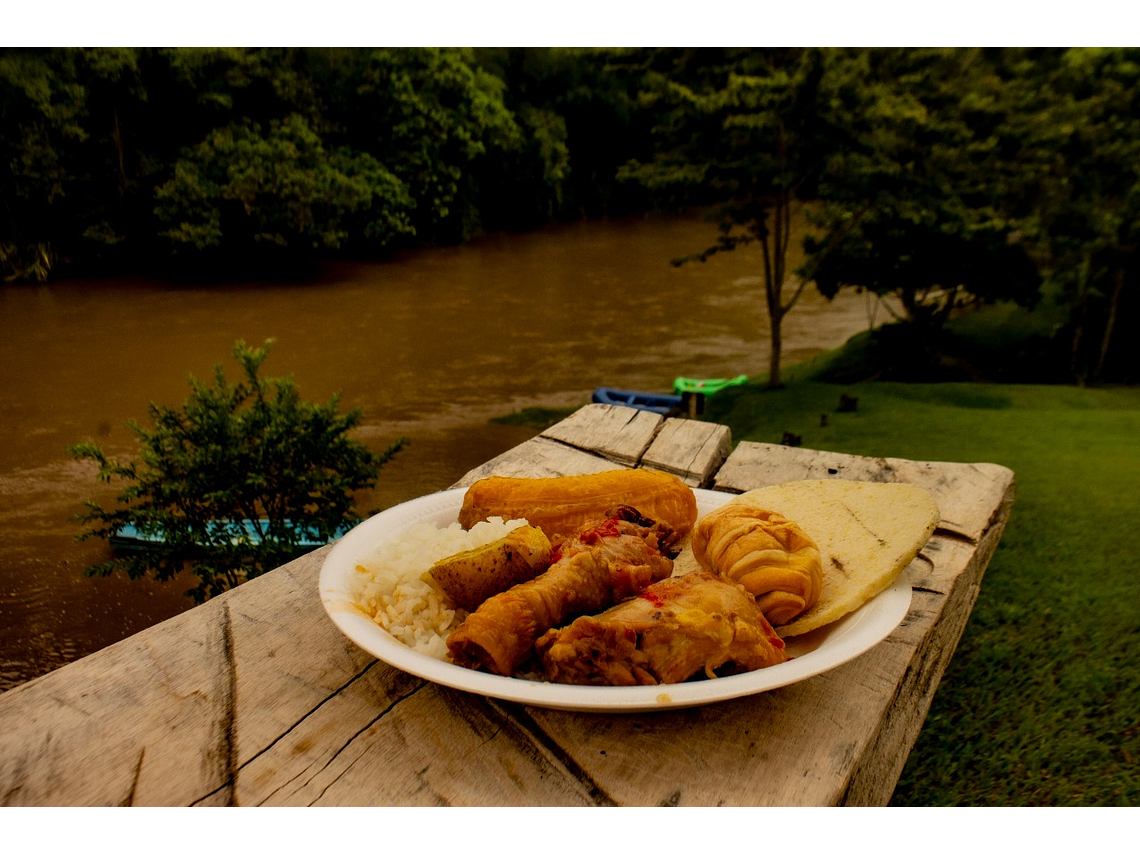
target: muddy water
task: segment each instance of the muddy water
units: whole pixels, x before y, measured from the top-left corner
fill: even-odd
[[[448,485],[469,469],[532,435],[530,430],[491,424],[489,418],[528,406],[574,406],[586,403],[598,384],[668,392],[674,376],[711,377],[763,373],[767,366],[767,320],[763,309],[758,251],[746,249],[675,269],[668,259],[704,248],[712,228],[696,219],[649,219],[571,225],[529,235],[489,237],[464,247],[403,255],[385,263],[336,265],[311,284],[252,282],[240,286],[190,287],[137,279],[69,282],[39,287],[0,286],[0,690],[10,688],[191,607],[185,584],[84,577],[82,569],[108,555],[103,542],[74,542],[82,527],[71,520],[87,497],[109,502],[115,491],[98,486],[91,466],[71,461],[66,446],[94,438],[113,457],[129,456],[135,445],[127,420],[146,421],[147,402],[178,405],[186,398],[188,374],[207,380],[218,362],[236,379],[230,349],[238,338],[253,344],[276,339],[262,374],[294,376],[304,397],[322,401],[339,392],[344,407],[363,407],[361,439],[379,451],[403,435],[411,444],[382,471],[376,492],[362,498],[362,510],[379,509]],[[842,342],[874,320],[863,297],[848,295],[830,303],[809,291],[785,321],[785,364],[801,361]]]

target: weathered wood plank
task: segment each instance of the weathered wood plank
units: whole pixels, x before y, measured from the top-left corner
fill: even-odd
[[[995,490],[1000,494],[1013,485],[1014,475],[1009,469],[990,463],[954,463],[913,461],[896,458],[868,457],[763,443],[741,442],[715,475],[715,489],[738,492],[799,479],[838,479],[913,483],[926,489],[936,498],[942,518],[940,527],[976,542],[988,528],[996,511]]]
[[[665,421],[664,417],[647,411],[607,404],[588,404],[540,434],[545,438],[561,442],[573,447],[586,450],[627,467],[636,466],[656,436]]]
[[[676,475],[692,487],[707,487],[732,450],[730,430],[726,426],[687,419],[672,418],[666,420],[641,459],[641,467],[660,470]]]
[[[882,644],[841,668],[779,691],[702,708],[643,716],[587,716],[537,709],[526,710],[548,737],[558,743],[603,797],[616,804],[785,805],[886,804],[977,596],[982,573],[1005,526],[1015,492],[1010,470],[988,464],[928,463],[858,457],[744,443],[721,468],[715,485],[742,491],[771,483],[817,477],[912,481],[929,489],[942,507],[968,511],[947,519],[948,535],[936,535],[906,572],[917,590],[906,622]],[[726,726],[738,729],[726,738]]]
[[[717,474],[716,485],[742,491],[771,483],[819,477],[912,481],[929,489],[941,507],[968,511],[948,520],[945,534],[936,535],[906,571],[916,590],[908,620],[882,644],[842,668],[775,692],[701,708],[642,716],[589,716],[538,709],[525,710],[539,728],[565,752],[605,802],[633,805],[678,804],[791,805],[886,804],[977,596],[982,573],[1005,526],[1015,492],[1012,472],[989,464],[928,463],[860,457],[743,443]],[[722,477],[735,457],[736,468]]]
[[[689,710],[639,715],[582,715],[501,703],[432,685],[376,661],[346,639],[324,613],[316,589],[326,547],[110,648],[0,695],[0,805],[311,805],[882,804],[888,799],[978,593],[981,577],[1008,518],[1014,490],[1013,474],[1002,467],[873,459],[743,443],[716,473],[716,488],[738,492],[781,481],[822,476],[912,481],[930,488],[948,520],[906,572],[915,590],[910,615],[886,641],[841,668],[774,692]],[[466,474],[459,485],[493,473],[533,476],[575,474],[615,467],[616,461],[577,444],[594,434],[606,449],[632,448],[646,421],[592,406],[551,435],[542,435]],[[634,463],[689,469],[694,479],[724,445],[717,431],[688,420],[661,420]],[[608,421],[616,435],[641,422],[619,442],[607,441],[597,425]]]
[[[914,589],[911,612],[906,622],[881,645],[899,645],[901,649],[896,673],[900,664],[905,668],[890,687],[891,695],[874,738],[852,771],[848,785],[839,803],[850,805],[883,805],[889,801],[910,752],[921,730],[937,688],[957,646],[978,596],[984,572],[1005,526],[1008,511],[1008,506],[999,521],[984,534],[977,550],[953,538],[935,538],[948,551],[961,552],[965,566],[961,574],[951,580],[937,579]],[[952,582],[944,594],[935,590],[939,582]]]
[[[378,662],[283,735],[280,740],[242,766],[239,791],[242,804],[264,806],[341,806],[396,805],[426,806],[591,804],[590,793],[526,729],[481,698],[423,683]],[[394,698],[388,688],[394,682],[403,688]]]
[[[145,805],[236,804],[235,779],[245,751],[261,749],[295,721],[299,712],[320,703],[350,678],[329,665],[339,659],[363,668],[369,657],[312,618],[311,598],[316,592],[315,579],[304,590],[304,604],[293,568],[287,565],[210,602],[0,696],[0,793],[7,804],[60,805],[141,804]],[[298,638],[310,631],[327,640],[333,649],[309,646],[318,659],[274,658],[282,651],[292,653]],[[275,664],[288,665],[291,673],[277,674]]]
[[[979,551],[955,538],[938,536],[906,572],[935,581],[917,591],[905,622],[882,643],[837,669],[776,691],[699,708],[634,717],[577,715],[545,710],[529,710],[542,729],[565,748],[586,777],[614,803],[622,805],[787,806],[886,805],[928,711],[936,686],[951,658],[972,607],[989,554],[1005,526],[1002,515],[983,539],[985,548]]]
[[[487,712],[487,708],[380,663],[347,640],[324,614],[316,591],[323,550],[319,550],[149,630],[0,696],[0,805],[35,805],[582,804],[590,800],[581,783],[524,730]]]
[[[180,805],[212,795],[226,802],[235,746],[231,737],[235,686],[229,640],[229,613],[222,601],[197,611],[172,647],[158,626],[0,696],[0,803],[7,805]]]
[[[508,477],[557,477],[575,474],[586,474],[626,467],[612,460],[538,436],[501,454],[467,473],[452,486],[458,487],[467,486],[479,479],[493,475]]]
[[[728,427],[681,418],[664,418],[655,414],[630,408],[591,403],[581,408],[566,419],[531,440],[513,448],[465,474],[454,486],[467,486],[480,478],[496,475],[511,477],[551,477],[598,472],[618,468],[640,467],[660,470],[676,475],[691,486],[706,486],[731,450],[731,436]]]

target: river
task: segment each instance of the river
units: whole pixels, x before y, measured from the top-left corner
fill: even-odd
[[[191,607],[185,579],[170,583],[84,576],[83,569],[110,554],[102,541],[75,542],[82,527],[72,519],[89,497],[109,504],[116,491],[97,484],[93,465],[71,460],[66,446],[94,438],[111,457],[128,458],[136,447],[127,421],[146,422],[148,401],[178,406],[187,396],[189,374],[208,381],[219,362],[233,380],[239,371],[230,354],[236,339],[258,344],[275,339],[262,376],[294,376],[303,397],[322,402],[339,392],[343,407],[364,409],[357,437],[379,451],[403,435],[410,443],[381,473],[376,491],[362,498],[361,511],[377,510],[448,485],[474,466],[533,435],[532,429],[492,424],[490,418],[529,406],[571,407],[587,403],[598,384],[668,392],[675,376],[716,377],[765,373],[768,347],[758,248],[750,247],[677,268],[669,259],[705,248],[715,231],[697,218],[651,217],[571,224],[524,235],[489,236],[462,247],[405,253],[382,263],[333,263],[317,281],[191,286],[139,279],[81,280],[34,286],[0,286],[0,691],[4,691]],[[784,363],[792,365],[838,345],[874,321],[864,297],[847,293],[829,303],[810,289],[784,321]]]

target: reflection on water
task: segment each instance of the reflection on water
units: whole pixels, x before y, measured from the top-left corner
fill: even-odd
[[[362,498],[361,510],[379,509],[451,484],[467,470],[533,435],[528,429],[491,424],[489,418],[527,406],[578,406],[598,384],[668,392],[674,376],[707,377],[765,373],[768,341],[757,250],[747,248],[675,269],[668,260],[704,247],[714,231],[700,220],[649,218],[573,225],[528,235],[488,237],[465,247],[410,253],[385,263],[335,264],[318,283],[246,283],[239,287],[189,287],[142,280],[105,280],[0,288],[0,683],[3,690],[80,657],[190,607],[184,584],[85,578],[82,570],[106,554],[102,542],[76,543],[73,516],[87,497],[109,501],[116,491],[98,487],[91,467],[70,460],[65,447],[91,437],[113,456],[128,456],[135,446],[126,421],[145,420],[148,401],[178,405],[186,396],[188,374],[207,379],[219,361],[236,378],[230,350],[237,338],[253,344],[277,340],[262,371],[267,376],[294,375],[304,397],[322,401],[339,392],[343,406],[364,409],[360,438],[379,451],[401,435],[411,442],[382,472],[377,490]],[[847,294],[829,303],[810,290],[784,321],[785,364],[807,359],[869,326],[865,298]]]

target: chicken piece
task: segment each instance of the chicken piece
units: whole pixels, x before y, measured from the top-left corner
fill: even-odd
[[[551,682],[585,685],[631,686],[679,683],[699,674],[712,677],[752,671],[788,660],[784,645],[762,613],[754,598],[739,584],[705,571],[695,571],[655,583],[638,595],[599,614],[580,617],[568,626],[546,632],[535,645],[546,677]]]
[[[668,526],[645,519],[634,509],[624,506],[613,510],[608,518],[585,525],[575,536],[562,544],[561,551],[546,572],[487,599],[446,640],[452,661],[467,668],[487,670],[502,676],[512,676],[534,653],[534,642],[548,630],[577,615],[599,611],[672,574],[671,531]]]

